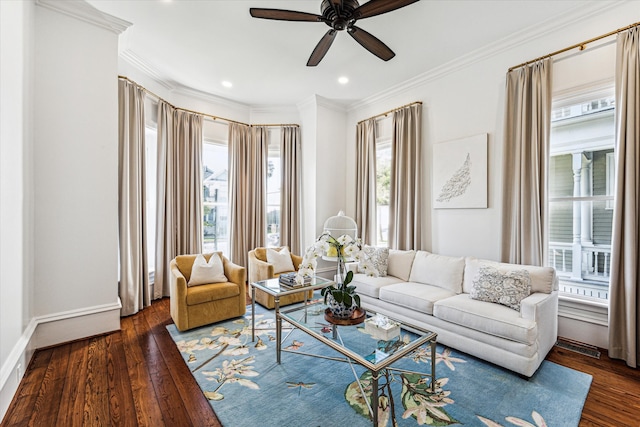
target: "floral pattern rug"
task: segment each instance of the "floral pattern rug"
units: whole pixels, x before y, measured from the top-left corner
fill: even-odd
[[[295,353],[302,352],[336,357],[340,355],[308,335],[285,324],[284,336],[291,332],[282,346],[295,352],[282,352],[281,365],[276,363],[275,327],[274,312],[256,306],[256,340],[251,340],[251,307],[247,306],[246,316],[180,333],[173,324],[166,326],[186,362],[224,427],[280,426],[372,426],[367,404],[371,391],[371,373],[359,366]],[[592,379],[589,375],[545,361],[533,377],[527,380],[513,373],[460,352],[438,345],[436,357],[436,392],[430,392],[428,378],[411,372],[430,372],[430,351],[427,345],[392,365],[405,371],[390,371],[379,380],[379,426],[386,426],[518,426],[537,427],[550,426],[577,426]],[[407,337],[401,336],[393,341],[379,341],[379,347],[402,344]],[[318,324],[318,330],[331,336],[330,326]],[[355,379],[357,375],[360,380],[361,388]]]

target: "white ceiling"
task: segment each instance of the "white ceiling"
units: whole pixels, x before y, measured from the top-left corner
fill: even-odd
[[[356,25],[378,37],[397,54],[388,62],[382,61],[357,44],[346,32],[340,32],[326,56],[316,68],[305,65],[316,44],[329,28],[324,23],[276,21],[252,18],[249,14],[249,7],[276,8],[320,14],[320,0],[88,0],[96,9],[134,24],[120,36],[120,53],[123,58],[134,59],[161,80],[172,86],[184,87],[254,106],[293,105],[313,95],[319,95],[347,106],[434,69],[450,61],[506,39],[517,32],[526,31],[578,10],[585,5],[585,0],[500,0],[496,1],[472,0],[423,0],[392,12],[358,21]],[[341,86],[336,79],[341,76],[349,77],[349,83]],[[233,82],[233,88],[222,87],[223,80]]]

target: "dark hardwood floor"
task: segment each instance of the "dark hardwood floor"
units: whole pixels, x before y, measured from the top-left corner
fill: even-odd
[[[2,422],[3,426],[221,426],[215,415],[193,378],[164,326],[172,322],[169,313],[169,300],[165,298],[133,316],[122,318],[122,331],[36,351],[9,409]],[[584,409],[580,426],[625,426],[640,427],[640,370],[628,368],[622,361],[609,359],[605,350],[599,360],[554,346],[547,360],[593,375],[593,381]]]

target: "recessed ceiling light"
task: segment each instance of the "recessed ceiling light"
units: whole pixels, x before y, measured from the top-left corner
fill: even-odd
[[[227,88],[231,88],[233,86],[231,82],[225,80],[221,82],[222,86],[226,87]]]
[[[348,83],[349,81],[348,77],[344,76],[342,76],[338,78],[338,82],[343,85]]]

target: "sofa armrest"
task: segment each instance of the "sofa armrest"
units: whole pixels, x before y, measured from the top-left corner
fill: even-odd
[[[548,294],[540,292],[534,293],[521,301],[521,317],[535,321],[538,329],[539,343],[540,352],[543,358],[548,353],[555,344],[557,340],[558,320],[558,291],[554,291]]]
[[[358,267],[359,263],[357,262],[349,262],[345,263],[346,272],[352,271],[355,274],[359,273],[358,272]]]
[[[225,276],[227,277],[228,281],[237,284],[240,292],[239,297],[242,305],[246,303],[246,269],[243,267],[233,263],[225,257],[222,257]]]
[[[187,282],[185,277],[180,270],[175,260],[170,261],[170,284],[171,290],[170,296],[178,301],[186,301]]]
[[[261,260],[256,257],[254,252],[250,251],[248,255],[248,279],[251,284],[258,281],[263,280],[269,279],[274,277],[274,269],[273,265]]]

